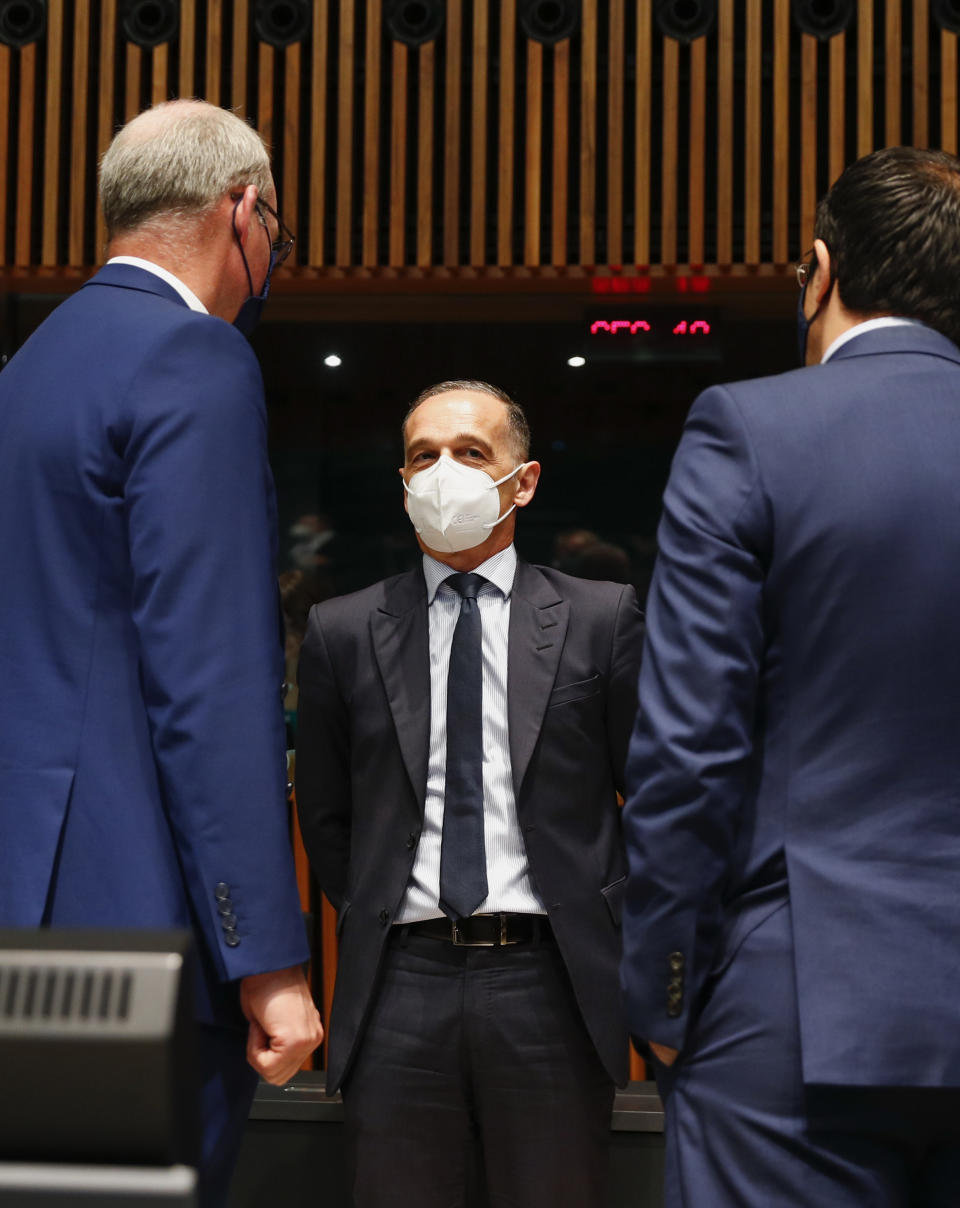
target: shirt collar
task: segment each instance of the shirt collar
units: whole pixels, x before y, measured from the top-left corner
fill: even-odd
[[[517,567],[517,557],[515,546],[511,544],[474,568],[474,572],[481,575],[497,588],[507,600],[510,596]],[[423,558],[423,569],[426,585],[428,606],[433,603],[440,586],[446,578],[455,573],[451,567],[424,553]]]
[[[833,356],[836,351],[851,339],[866,332],[886,327],[903,326],[907,325],[924,326],[919,321],[895,316],[882,316],[861,322],[846,330],[833,341],[826,350],[821,360],[821,364],[825,363]]]
[[[173,274],[159,265],[139,257],[129,256],[116,256],[107,261],[108,264],[126,264],[142,269],[155,275],[173,288],[181,297],[190,309],[203,313],[209,313],[206,307],[189,288]]]

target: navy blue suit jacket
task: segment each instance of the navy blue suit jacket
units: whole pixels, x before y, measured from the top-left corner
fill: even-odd
[[[649,599],[638,718],[628,761],[629,798],[625,814],[630,866],[625,908],[625,981],[634,1033],[682,1050],[698,1011],[746,934],[786,899],[791,911],[803,1071],[807,1083],[960,1086],[960,925],[957,914],[960,852],[960,350],[931,329],[911,324],[857,334],[823,366],[707,390],[691,411],[665,494],[659,557]]]
[[[138,267],[109,265],[55,311],[0,373],[0,923],[13,926],[194,927],[204,966],[198,1012],[211,1021],[240,1022],[234,980],[249,974],[294,965],[307,957],[288,839],[274,548],[275,503],[266,453],[266,422],[260,371],[247,342],[226,321],[190,310],[171,287]],[[226,928],[215,890],[228,885],[236,924]]]

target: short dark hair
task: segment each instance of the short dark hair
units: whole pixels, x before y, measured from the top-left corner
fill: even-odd
[[[524,409],[500,388],[485,382],[476,380],[447,380],[428,387],[417,396],[408,409],[402,424],[401,433],[405,446],[406,442],[406,427],[410,417],[419,406],[430,398],[442,394],[460,391],[469,391],[487,394],[504,404],[507,412],[508,429],[515,453],[521,461],[526,461],[529,455],[531,433]]]
[[[873,152],[854,162],[841,175],[817,207],[814,235],[827,245],[840,300],[847,309],[859,314],[889,314],[920,320],[960,345],[960,160],[946,152],[895,146]]]

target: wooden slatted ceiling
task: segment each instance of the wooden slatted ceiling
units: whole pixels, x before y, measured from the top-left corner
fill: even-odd
[[[280,51],[256,40],[250,0],[180,0],[180,29],[173,42],[146,50],[125,41],[118,24],[118,0],[48,0],[46,42],[19,49],[0,47],[0,166],[11,187],[0,198],[0,263],[56,269],[100,260],[105,236],[95,197],[95,162],[119,124],[147,103],[172,95],[203,95],[250,117],[272,145],[284,218],[299,231],[295,264],[323,272],[479,266],[519,272],[547,268],[592,272],[594,265],[708,271],[781,269],[808,247],[815,202],[852,156],[898,140],[958,150],[957,36],[936,27],[929,0],[857,0],[855,25],[823,45],[799,32],[792,20],[790,0],[718,0],[715,28],[689,46],[663,36],[646,0],[583,0],[579,32],[553,47],[527,39],[518,25],[518,0],[447,0],[445,28],[437,41],[413,49],[388,39],[380,0],[310,0],[311,36]]]

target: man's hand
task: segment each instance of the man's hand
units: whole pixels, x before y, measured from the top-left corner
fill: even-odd
[[[679,1050],[651,1042],[649,1047],[660,1063],[669,1067],[674,1063],[678,1055]]]
[[[241,1007],[250,1023],[247,1046],[247,1061],[263,1079],[274,1085],[281,1085],[294,1075],[305,1059],[323,1040],[323,1028],[301,968],[296,967],[245,977],[240,982]]]

